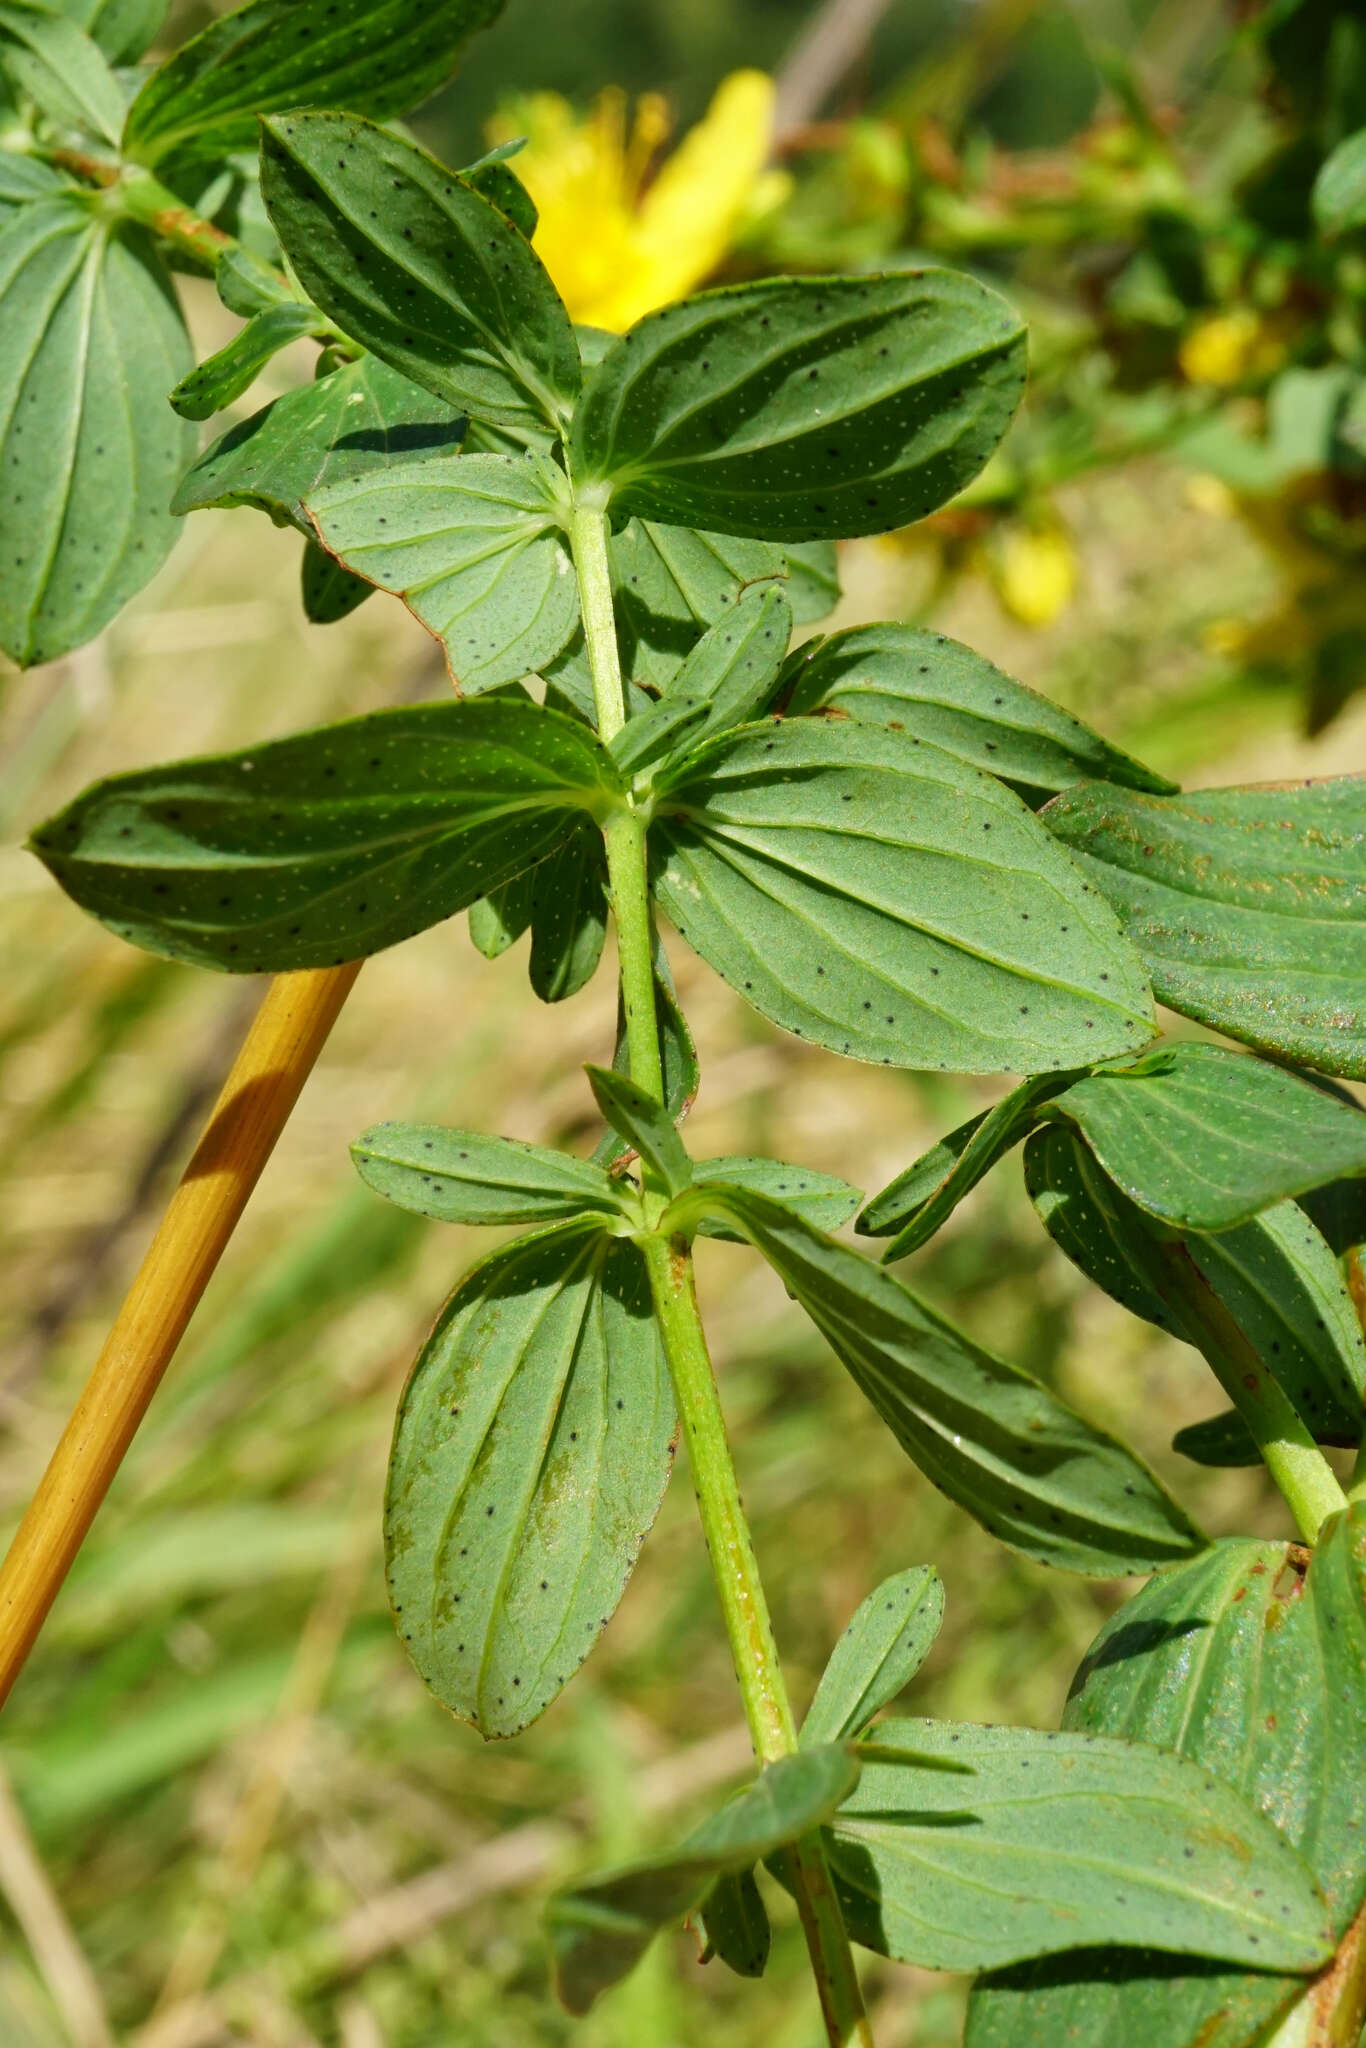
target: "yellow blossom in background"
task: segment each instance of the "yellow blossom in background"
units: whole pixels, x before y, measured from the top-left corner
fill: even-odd
[[[988,557],[988,570],[1001,602],[1013,617],[1035,630],[1048,626],[1065,610],[1075,594],[1078,578],[1078,558],[1068,533],[1059,525],[1036,527],[1013,525],[1006,528]]]
[[[494,143],[525,135],[528,143],[513,165],[540,211],[535,245],[575,322],[620,332],[648,312],[684,295],[709,277],[726,254],[742,221],[766,200],[774,98],[773,81],[763,73],[744,69],[723,80],[705,116],[647,183],[652,162],[669,133],[668,113],[659,95],[642,95],[629,121],[625,95],[615,89],[601,94],[588,114],[580,117],[560,95],[541,92],[507,104],[488,129]]]
[[[1268,374],[1284,360],[1285,348],[1260,314],[1250,307],[1239,307],[1203,320],[1187,335],[1178,352],[1179,365],[1187,379],[1194,384],[1220,388],[1238,385],[1251,376]]]

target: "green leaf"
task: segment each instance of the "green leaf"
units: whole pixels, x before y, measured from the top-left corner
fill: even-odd
[[[717,1955],[735,1974],[754,1980],[763,1976],[771,1947],[771,1926],[752,1868],[723,1874],[713,1884],[698,1913],[703,1947],[701,1961]]]
[[[1255,1467],[1261,1463],[1260,1452],[1245,1423],[1236,1410],[1228,1410],[1177,1431],[1172,1440],[1172,1449],[1201,1465],[1222,1469]]]
[[[691,1188],[676,1208],[691,1214],[707,1209],[732,1221],[767,1259],[903,1447],[928,1478],[1001,1541],[1047,1563],[1098,1575],[1146,1571],[1200,1548],[1205,1539],[1150,1472],[1122,1446],[1077,1415],[1029,1375],[984,1350],[916,1297],[886,1270],[816,1231],[793,1212],[755,1192],[701,1185]]]
[[[531,941],[529,975],[534,993],[546,1004],[564,1000],[577,993],[596,973],[604,945],[607,920],[606,865],[602,833],[586,820],[573,829],[560,848],[531,872]]]
[[[879,624],[841,632],[801,648],[788,669],[795,682],[788,709],[791,714],[843,715],[911,733],[1016,786],[1037,800],[1084,779],[1098,777],[1146,791],[1167,792],[1176,787],[1100,737],[1077,718],[1009,677],[980,655],[942,634],[897,624]]]
[[[303,500],[335,484],[456,452],[464,431],[464,415],[369,354],[285,395],[232,428],[208,448],[183,478],[170,506],[177,515],[212,506],[254,505],[312,534]]]
[[[963,273],[934,270],[863,278],[773,279],[707,292],[649,315],[622,337],[588,381],[572,430],[569,460],[578,483],[610,483],[618,512],[723,532],[797,542],[884,531],[911,522],[946,502],[978,473],[1006,430],[1025,383],[1025,328],[1007,302]]]
[[[785,552],[764,542],[633,519],[608,543],[622,672],[639,683],[662,690],[703,634],[757,582],[785,577],[789,564]]]
[[[1054,1069],[1137,1047],[1153,1035],[1146,983],[1098,891],[1083,882],[1019,799],[990,777],[911,737],[870,726],[812,720],[774,721],[722,736],[658,778],[650,837],[656,895],[676,927],[729,984],[781,1027],[837,1053],[886,1064],[978,1072]]]
[[[526,932],[531,920],[535,869],[525,871],[471,906],[469,914],[469,928],[471,939],[480,953],[490,960],[498,958]]]
[[[500,210],[529,242],[533,238],[538,222],[538,210],[528,191],[514,171],[502,160],[485,160],[463,172],[465,180]]]
[[[466,40],[500,13],[502,0],[446,0],[438,7],[417,5],[414,0],[252,0],[213,22],[182,46],[145,84],[128,113],[123,152],[135,161],[153,165],[170,152],[218,156],[256,144],[257,116],[315,103],[387,119],[417,105],[450,75]]]
[[[472,695],[537,671],[563,648],[578,622],[577,582],[560,519],[554,466],[535,456],[466,455],[388,466],[384,471],[311,491],[305,504],[324,545],[350,570],[403,597],[410,610],[443,644],[452,676],[465,694]]]
[[[1134,1203],[1177,1229],[1219,1232],[1313,1186],[1349,1174],[1366,1175],[1366,1116],[1310,1084],[1263,1061],[1207,1044],[1168,1045],[1130,1066],[1113,1067],[1080,1079],[1038,1109],[1041,1120],[1074,1122],[1108,1174]]]
[[[1366,1079],[1366,777],[1348,776],[1302,785],[1220,789],[1165,800],[1096,783],[1063,793],[1048,806],[1042,818],[1116,907],[1123,928],[1144,959],[1158,997],[1175,1009],[1236,1039],[1334,1074]]]
[[[895,1262],[928,1242],[965,1196],[1037,1123],[1041,1105],[1071,1083],[1079,1069],[1067,1073],[1038,1075],[1024,1081],[988,1111],[976,1115],[941,1139],[875,1197],[857,1220],[856,1228],[864,1235],[895,1237],[884,1253],[885,1262]]]
[[[675,1850],[566,1888],[553,1896],[546,1914],[557,1994],[571,2012],[585,2013],[599,1996],[629,1973],[657,1933],[698,1909],[721,1874],[748,1869],[827,1821],[858,1780],[859,1764],[844,1747],[825,1747],[782,1758],[687,1837]]]
[[[306,293],[346,333],[437,396],[480,419],[510,427],[559,428],[577,399],[581,371],[573,330],[549,277],[527,241],[498,208],[413,144],[349,115],[297,113],[266,121],[262,146],[262,187],[272,221]]]
[[[590,1223],[568,1223],[516,1240],[473,1268],[448,1302],[416,1363],[399,1408],[386,1497],[385,1536],[389,1593],[398,1630],[421,1677],[445,1706],[489,1737],[514,1735],[542,1712],[588,1655],[618,1602],[672,1470],[673,1393],[650,1307],[648,1279],[637,1246]]]
[[[170,394],[170,404],[186,419],[201,421],[228,407],[245,392],[276,353],[304,336],[326,334],[327,325],[313,308],[299,303],[275,306],[254,314],[231,341],[181,379]]]
[[[836,547],[831,541],[789,544],[785,550],[788,571],[787,594],[792,605],[794,622],[799,625],[814,623],[827,616],[839,602],[841,594]]]
[[[596,1102],[606,1120],[655,1174],[670,1194],[677,1194],[689,1185],[694,1170],[668,1111],[658,1103],[626,1073],[589,1064],[585,1068]]]
[[[944,1609],[943,1582],[932,1566],[915,1566],[887,1580],[863,1601],[828,1661],[801,1729],[802,1747],[862,1736],[879,1713],[908,1685],[924,1661],[941,1627]]]
[[[1264,1366],[1322,1442],[1356,1444],[1366,1426],[1366,1346],[1333,1252],[1298,1205],[1286,1201],[1262,1212],[1245,1224],[1216,1234],[1189,1233],[1179,1241],[1205,1281],[1225,1306]],[[1045,1226],[1064,1252],[1097,1284],[1134,1312],[1209,1355],[1206,1332],[1185,1317],[1182,1288],[1169,1263],[1173,1232],[1152,1221],[1113,1184],[1087,1147],[1063,1128],[1036,1132],[1025,1145],[1025,1181]]]
[[[0,0],[0,50],[5,68],[41,110],[63,126],[95,136],[112,145],[117,143],[123,119],[124,101],[118,82],[99,46],[67,14],[17,0]]]
[[[579,1217],[590,1211],[612,1218],[622,1215],[621,1186],[599,1167],[572,1155],[513,1140],[440,1126],[388,1122],[369,1128],[350,1148],[353,1161],[366,1184],[401,1207],[435,1220],[463,1224],[537,1224]]]
[[[1312,201],[1314,220],[1321,234],[1330,239],[1366,226],[1366,129],[1361,129],[1338,144],[1320,167],[1313,188]]]
[[[334,623],[347,616],[374,593],[374,586],[345,569],[315,541],[306,541],[301,563],[301,598],[305,615],[313,623],[324,624]]]
[[[61,0],[60,11],[91,37],[113,65],[130,65],[140,57],[161,31],[168,9],[168,0]]]
[[[862,1199],[861,1191],[834,1175],[772,1158],[740,1155],[726,1155],[692,1162],[692,1177],[695,1184],[731,1186],[756,1192],[784,1205],[817,1229],[834,1232],[848,1222]],[[744,1234],[720,1219],[708,1217],[699,1222],[699,1233],[705,1236],[745,1243]]]
[[[74,184],[41,159],[0,149],[0,227],[4,226],[18,210],[35,200],[49,198],[77,190]]]
[[[178,533],[167,507],[173,484],[193,452],[194,430],[169,410],[165,394],[192,363],[191,350],[167,274],[147,239],[131,228],[112,233],[80,199],[59,197],[26,206],[0,231],[0,459],[6,483],[0,502],[0,647],[23,667],[48,661],[93,638],[161,566]]]
[[[654,965],[657,1026],[660,1038],[665,1090],[665,1107],[676,1125],[688,1114],[698,1091],[700,1077],[696,1049],[689,1026],[679,1006],[663,949],[656,934],[654,940]],[[619,994],[613,1067],[616,1072],[629,1075],[630,1066],[627,1024],[622,1000]],[[592,1155],[597,1163],[607,1165],[625,1158],[630,1148],[611,1127]]]
[[[661,698],[650,710],[627,721],[611,747],[620,768],[638,772],[666,755],[675,757],[716,734],[749,721],[763,711],[774,692],[792,628],[791,607],[784,592],[772,583],[746,592],[705,632],[663,687]]]
[[[1330,1955],[1324,1897],[1286,1837],[1242,1795],[1195,1764],[1138,1740],[909,1719],[880,1724],[856,1791],[840,1808],[828,1856],[832,1882],[853,1939],[898,1961],[936,1969],[988,1968],[1127,1938],[1167,1952],[1308,1972]],[[881,1754],[899,1748],[951,1759],[973,1771],[970,1780]],[[1041,2032],[1039,2043],[1068,2037]]]
[[[555,850],[584,809],[597,814],[613,801],[618,787],[608,756],[584,727],[523,700],[493,699],[386,710],[235,754],[171,764],[99,782],[34,834],[31,846],[74,900],[133,944],[176,958],[239,973],[336,964],[370,954],[437,923]]]
[[[1366,1508],[1359,1504],[1326,1528],[1307,1566],[1298,1546],[1238,1539],[1221,1541],[1198,1559],[1158,1575],[1108,1621],[1079,1671],[1065,1716],[1069,1727],[1108,1736],[1136,1737],[1179,1752],[1246,1797],[1280,1826],[1314,1874],[1328,1902],[1333,1938],[1341,1939],[1366,1893],[1366,1736],[1359,1705],[1366,1661]],[[1265,2040],[1304,1987],[1296,1978],[1175,1964],[1148,1951],[1129,1948],[1013,1971],[979,1985],[971,2001],[968,2048],[1029,2048],[1057,2040],[1075,2048],[1191,2048],[1238,2048]]]
[[[245,319],[277,307],[297,307],[301,302],[287,283],[272,267],[243,244],[232,244],[220,254],[214,269],[214,282],[220,299],[227,308]]]

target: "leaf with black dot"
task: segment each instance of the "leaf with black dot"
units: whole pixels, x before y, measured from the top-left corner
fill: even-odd
[[[612,1219],[622,1214],[621,1184],[591,1162],[540,1146],[445,1126],[389,1122],[373,1126],[350,1146],[352,1158],[364,1183],[401,1207],[435,1220],[468,1225],[538,1224],[566,1220],[593,1212]]]
[[[887,1270],[814,1228],[797,1212],[753,1189],[696,1180],[663,1219],[682,1226],[707,1213],[735,1226],[766,1259],[915,1464],[938,1487],[1005,1544],[1043,1562],[1097,1576],[1145,1572],[1200,1549],[1206,1540],[1151,1472],[1129,1450],[1070,1408],[1028,1374],[986,1350],[907,1289]]]
[[[558,1225],[507,1244],[469,1272],[445,1307],[416,1363],[400,1404],[386,1493],[385,1542],[390,1599],[399,1636],[424,1682],[447,1708],[489,1738],[514,1735],[544,1711],[595,1646],[619,1599],[659,1507],[672,1465],[675,1408],[641,1252],[630,1240],[606,1234],[600,1217]]]
[[[837,1053],[892,1065],[976,1072],[1055,1070],[1141,1047],[1154,1035],[1151,1000],[1141,966],[1097,888],[1084,880],[1019,798],[990,776],[913,737],[854,721],[779,719],[720,735],[657,776],[649,836],[656,899],[682,935],[752,1005],[786,1030]]]
[[[932,1566],[914,1566],[884,1581],[863,1601],[830,1656],[800,1731],[802,1747],[863,1736],[878,1715],[910,1682],[928,1654],[942,1625],[945,1601],[942,1580]]]
[[[615,509],[649,519],[774,541],[804,542],[886,531],[920,518],[957,494],[983,467],[1009,425],[1025,384],[1026,356],[1024,323],[1005,300],[964,273],[938,269],[868,277],[777,278],[705,292],[647,316],[626,333],[588,378],[572,429],[571,461],[577,481],[611,487]]]
[[[555,852],[585,814],[601,819],[622,794],[608,754],[585,727],[516,695],[385,710],[238,753],[136,771],[96,784],[33,834],[31,846],[73,900],[116,932],[153,953],[233,972],[283,971],[365,957],[445,919]]]
[[[278,352],[303,337],[327,334],[327,324],[315,308],[301,303],[274,305],[253,314],[230,341],[184,376],[169,395],[169,402],[181,417],[200,422],[231,405],[247,391],[268,363]]]
[[[693,1180],[699,1184],[718,1183],[754,1190],[788,1206],[818,1229],[835,1232],[850,1220],[862,1199],[861,1191],[837,1176],[781,1160],[759,1156],[723,1155],[693,1162]],[[744,1243],[743,1233],[720,1217],[707,1216],[699,1224],[699,1234]]]

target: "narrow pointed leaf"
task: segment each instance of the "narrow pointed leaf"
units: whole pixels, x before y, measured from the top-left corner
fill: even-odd
[[[1114,905],[1123,928],[1144,959],[1158,997],[1171,1007],[1234,1038],[1336,1075],[1366,1077],[1366,777],[1348,776],[1316,783],[1213,790],[1165,800],[1096,783],[1060,795],[1041,815]]]
[[[769,1766],[754,1783],[714,1814],[673,1851],[564,1889],[551,1899],[547,1916],[557,1994],[572,2013],[585,2013],[600,1995],[628,1974],[660,1931],[697,1910],[719,1875],[748,1868],[826,1822],[859,1779],[859,1764],[850,1750],[829,1746],[786,1757]]]
[[[531,939],[529,976],[534,993],[545,1003],[563,1001],[578,992],[596,972],[604,947],[607,919],[606,868],[602,833],[588,820],[573,829],[560,848],[531,872]]]
[[[1366,1738],[1359,1706],[1366,1670],[1366,1509],[1359,1505],[1328,1527],[1311,1558],[1295,1546],[1238,1539],[1221,1541],[1199,1559],[1160,1574],[1111,1618],[1092,1647],[1074,1683],[1065,1723],[1076,1730],[1142,1739],[1178,1751],[1242,1794],[1280,1826],[1314,1874],[1328,1902],[1332,1937],[1341,1939],[1366,1893]],[[1170,1958],[1130,1947],[1010,1971],[979,1984],[970,2005],[968,2048],[1034,2048],[1042,2041],[1066,2041],[1071,2048],[1192,2048],[1240,2048],[1265,2041],[1304,1988],[1299,1978],[1172,1962]]]
[[[759,717],[773,698],[792,629],[792,608],[783,587],[770,584],[746,591],[727,612],[704,634],[663,690],[661,709],[677,701],[700,700],[707,708],[704,722],[688,736],[692,747],[719,733]]]
[[[186,419],[201,421],[228,407],[247,390],[276,352],[304,336],[326,333],[328,329],[314,308],[297,303],[276,305],[253,314],[235,338],[181,379],[169,396],[171,405]]]
[[[878,532],[918,519],[956,494],[980,470],[1006,430],[1026,380],[1024,328],[1017,314],[994,293],[960,272],[934,270],[868,278],[774,279],[707,292],[647,316],[627,333],[591,375],[574,422],[570,457],[577,477],[611,483],[619,507],[643,518],[795,542]]]
[[[656,934],[654,942],[656,1017],[661,1046],[666,1110],[676,1125],[687,1115],[698,1092],[700,1077],[695,1043],[676,996],[664,951]],[[617,1073],[629,1074],[630,1065],[627,1027],[623,1004],[619,995],[613,1067]],[[609,1166],[624,1157],[632,1148],[610,1127],[592,1156],[597,1163]]]
[[[1071,1082],[1073,1074],[1034,1076],[1022,1083],[988,1111],[975,1116],[945,1136],[900,1175],[866,1206],[855,1227],[864,1235],[894,1237],[883,1256],[890,1263],[919,1248],[931,1238],[964,1197],[1037,1123],[1041,1105]]]
[[[175,481],[193,452],[194,430],[169,409],[165,394],[192,363],[191,349],[166,272],[146,238],[132,229],[110,233],[80,199],[58,196],[24,207],[0,233],[0,460],[6,485],[0,499],[0,647],[21,666],[46,662],[93,638],[161,566],[179,532],[167,508]]]
[[[865,725],[811,720],[774,721],[721,736],[659,777],[650,835],[655,895],[681,934],[753,1006],[788,1031],[846,1056],[895,1065],[979,1072],[1052,1070],[1143,1045],[1153,1033],[1146,982],[1099,892],[1080,877],[1019,799],[990,777],[908,736]]]
[[[4,0],[0,7],[0,51],[5,67],[39,107],[61,125],[99,137],[106,143],[117,143],[123,117],[123,96],[109,63],[96,42],[65,13],[16,0]]]
[[[1003,1542],[1047,1563],[1098,1575],[1145,1571],[1199,1549],[1206,1541],[1151,1473],[1122,1446],[1087,1422],[1028,1375],[978,1346],[879,1266],[826,1237],[773,1200],[737,1187],[694,1187],[682,1200],[690,1211],[707,1205],[739,1227],[776,1271],[906,1451],[928,1478]]]
[[[481,420],[510,427],[556,428],[572,408],[579,389],[579,358],[569,317],[530,244],[496,206],[413,144],[349,115],[318,112],[275,117],[266,122],[262,150],[262,189],[277,232],[307,294],[346,333],[419,384]]]
[[[1306,1082],[1263,1061],[1204,1044],[1179,1044],[1161,1049],[1130,1066],[1115,1067],[1082,1078],[1039,1109],[1043,1120],[1074,1122],[1108,1174],[1132,1201],[1175,1228],[1218,1232],[1245,1221],[1266,1207],[1344,1174],[1366,1175],[1366,1116]]]
[[[796,625],[811,624],[825,618],[838,604],[841,594],[837,555],[834,543],[827,541],[788,544],[785,550],[788,573],[786,588]]]
[[[139,58],[158,35],[168,11],[168,0],[62,0],[61,11],[95,41],[113,65],[127,65]]]
[[[1175,1432],[1172,1441],[1173,1450],[1199,1464],[1218,1469],[1255,1467],[1261,1463],[1260,1452],[1244,1421],[1236,1410],[1228,1410]]]
[[[635,1152],[647,1163],[672,1195],[687,1187],[692,1177],[692,1165],[667,1109],[658,1104],[627,1074],[590,1065],[585,1068],[595,1099],[604,1117]]]
[[[912,1719],[879,1724],[877,1746],[950,1758],[973,1772],[966,1778],[905,1761],[866,1759],[858,1788],[844,1803],[832,1829],[831,1876],[849,1932],[861,1944],[896,1960],[939,1970],[996,1967],[1042,1955],[1128,1939],[1167,1952],[1308,1972],[1330,1955],[1325,1900],[1288,1839],[1244,1796],[1192,1762],[1142,1743],[1087,1735]]]
[[[636,1246],[573,1222],[516,1240],[473,1269],[448,1302],[414,1368],[400,1405],[386,1494],[385,1539],[390,1599],[399,1633],[423,1681],[450,1710],[489,1737],[513,1735],[541,1714],[593,1648],[620,1597],[658,1508],[671,1468],[675,1404],[651,1312],[648,1279]]]
[[[403,1208],[437,1220],[463,1224],[536,1224],[568,1219],[590,1212],[613,1217],[622,1214],[619,1187],[602,1169],[574,1156],[521,1142],[438,1125],[387,1123],[372,1127],[351,1145],[351,1156],[365,1184]]]
[[[538,210],[526,187],[505,161],[484,161],[462,173],[470,184],[502,212],[529,242],[533,237],[538,223]]]
[[[9,152],[0,152],[0,227],[7,223],[15,211],[38,199],[57,197],[77,189],[73,182],[41,159]]]
[[[537,671],[563,649],[578,622],[577,586],[555,496],[555,474],[539,457],[464,455],[391,466],[378,473],[316,489],[307,494],[306,508],[324,545],[350,570],[403,597],[410,610],[443,644],[452,676],[470,696]]]
[[[942,634],[898,624],[879,624],[836,633],[799,652],[789,672],[795,682],[788,710],[794,715],[820,712],[847,716],[909,732],[1021,788],[1037,800],[1084,779],[1097,777],[1143,790],[1169,793],[1176,787],[1094,733],[1082,721],[1011,678],[979,654]]]
[[[338,622],[374,594],[374,586],[346,569],[310,538],[305,544],[301,565],[301,599],[306,617],[313,623],[326,624]]]
[[[145,84],[129,112],[123,150],[136,161],[152,164],[171,152],[218,155],[255,145],[257,115],[309,104],[343,108],[384,118],[405,112],[427,97],[453,70],[465,40],[499,14],[502,0],[444,0],[436,7],[415,4],[415,0],[254,0],[213,22],[182,46]]]
[[[829,1659],[801,1729],[802,1747],[862,1736],[883,1708],[891,1703],[916,1674],[937,1637],[945,1611],[942,1580],[932,1566],[916,1566],[885,1581],[860,1606]]]
[[[623,672],[639,683],[662,690],[706,630],[755,585],[770,580],[786,582],[788,565],[784,551],[764,541],[633,519],[609,543],[615,609]]]
[[[131,942],[171,957],[242,973],[335,964],[372,953],[448,917],[556,849],[584,810],[596,813],[612,801],[617,786],[609,758],[587,729],[525,701],[494,699],[386,710],[237,754],[171,764],[99,782],[35,833],[31,846],[74,900]]]
[[[255,505],[312,533],[303,500],[339,482],[377,474],[391,467],[456,452],[465,429],[464,415],[368,354],[303,387],[287,393],[229,431],[209,447],[184,477],[170,508],[179,515],[210,506]]]
[[[725,1873],[714,1882],[697,1915],[705,1962],[715,1955],[737,1975],[756,1980],[764,1974],[771,1946],[771,1926],[752,1868]]]
[[[735,1186],[757,1192],[785,1205],[818,1229],[833,1233],[850,1220],[862,1198],[861,1191],[838,1177],[772,1158],[738,1155],[725,1155],[693,1162],[692,1175],[695,1184]],[[742,1233],[718,1218],[704,1217],[699,1225],[700,1235],[746,1242]]]
[[[1366,127],[1342,140],[1320,166],[1313,188],[1312,203],[1315,222],[1324,237],[1331,238],[1366,227]]]

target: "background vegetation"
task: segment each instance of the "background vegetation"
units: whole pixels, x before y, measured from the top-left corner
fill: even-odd
[[[577,1062],[605,1056],[613,1031],[611,981],[548,1011],[450,925],[369,963],[5,1719],[0,1796],[0,2042],[20,2048],[135,2040],[141,2048],[494,2048],[577,2040],[586,2048],[805,2048],[816,2036],[797,1932],[784,1925],[761,1988],[697,1966],[685,1939],[664,1943],[588,2022],[572,2024],[550,2006],[537,1915],[543,1889],[586,1855],[637,1850],[690,1782],[723,1782],[748,1756],[689,1498],[675,1486],[613,1627],[585,1675],[525,1738],[492,1752],[424,1695],[386,1621],[376,1532],[395,1388],[426,1326],[474,1248],[353,1188],[344,1143],[377,1117],[420,1115],[562,1144],[589,1120]],[[300,619],[296,538],[255,518],[198,514],[163,574],[98,643],[50,667],[3,679],[0,886],[1,1521],[16,1521],[258,991],[135,955],[82,917],[12,842],[96,775],[443,691],[434,643],[397,606],[378,601],[325,630]],[[1076,596],[1039,631],[1003,608],[990,531],[844,547],[841,624],[926,614],[1183,781],[1220,783],[1360,768],[1366,696],[1307,738],[1303,676],[1245,651],[1287,588],[1288,567],[1192,462],[1156,453],[1076,477],[1047,496],[1047,522],[1076,554]],[[746,1251],[702,1246],[702,1278],[750,1514],[794,1684],[809,1691],[827,1643],[880,1575],[933,1557],[949,1586],[948,1622],[916,1690],[917,1711],[1051,1724],[1083,1647],[1126,1588],[1067,1578],[1010,1558],[918,1478],[766,1270]],[[1212,60],[1230,25],[1219,5],[894,3],[825,114],[872,112],[889,147],[941,113],[955,139],[1094,160],[1093,117],[1113,119],[1095,52],[1126,44],[1156,103],[1183,106],[1212,155],[1248,112],[1252,75]],[[1028,1217],[1016,1167],[979,1189],[908,1277],[972,1329],[1112,1423],[1148,1455],[1211,1529],[1287,1526],[1256,1472],[1202,1472],[1169,1453],[1170,1435],[1208,1405],[1188,1353],[1087,1288]],[[773,1034],[681,949],[674,963],[708,1076],[694,1118],[701,1151],[772,1151],[879,1185],[994,1090],[845,1066]],[[516,0],[420,124],[426,140],[460,162],[508,85],[590,97],[606,82],[665,91],[686,121],[735,64],[779,65],[808,12],[794,0]],[[897,257],[913,208],[890,170],[873,248],[845,131],[789,158],[794,185],[768,237],[812,232],[851,261]],[[946,2048],[959,2037],[960,1995],[950,1983],[868,1960],[875,2026],[885,2048]],[[1066,253],[1036,251],[1018,273],[1022,303],[1070,331],[1088,315],[1085,289]],[[231,331],[206,284],[191,306],[204,338]],[[280,389],[300,367],[284,356],[268,375]]]

